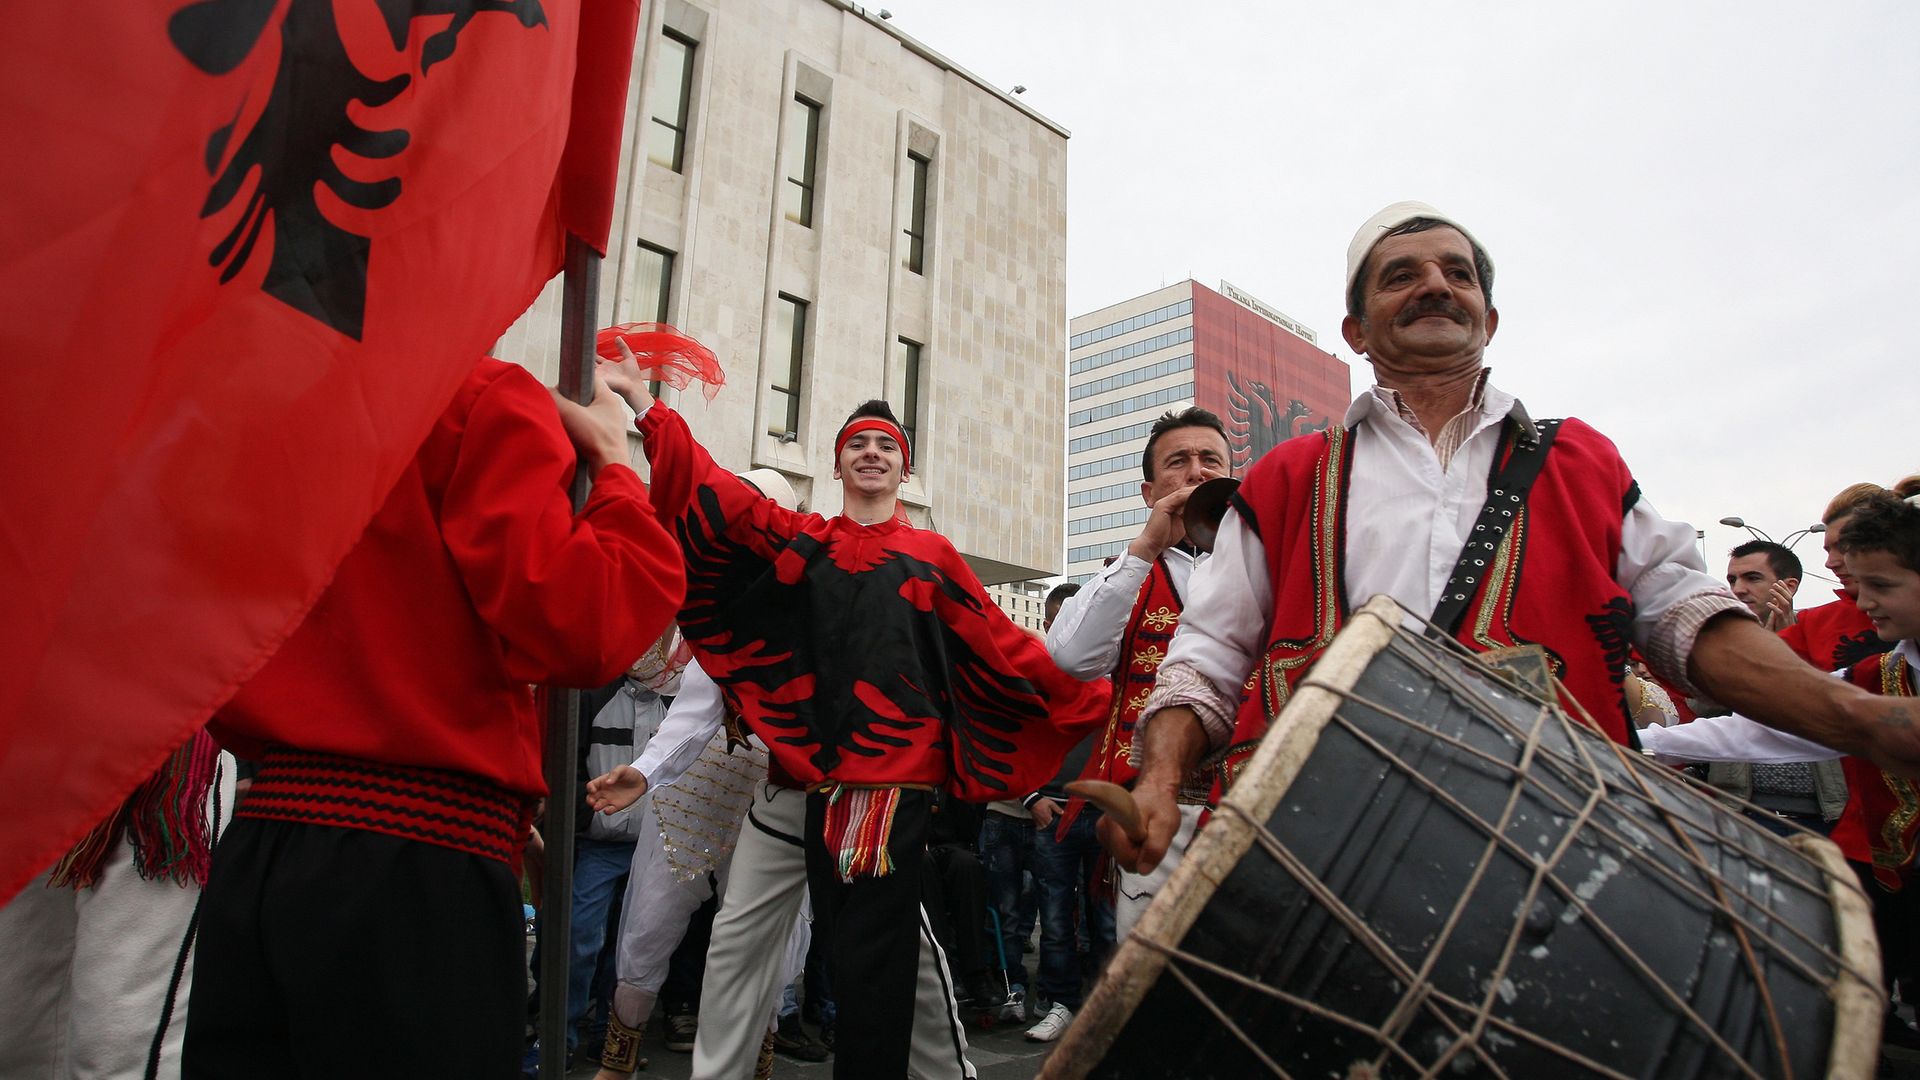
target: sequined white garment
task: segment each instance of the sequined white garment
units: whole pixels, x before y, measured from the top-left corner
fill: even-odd
[[[755,737],[744,745],[736,743],[729,749],[726,729],[715,732],[695,762],[673,783],[652,793],[661,844],[673,877],[684,883],[712,871],[734,849],[754,784],[766,778],[768,754]]]

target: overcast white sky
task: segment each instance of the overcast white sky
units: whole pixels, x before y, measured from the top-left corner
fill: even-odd
[[[1472,228],[1494,257],[1500,329],[1487,354],[1496,379],[1539,416],[1578,415],[1614,438],[1657,508],[1706,530],[1710,569],[1743,534],[1716,521],[1735,513],[1778,537],[1813,521],[1835,490],[1859,479],[1886,484],[1920,467],[1920,3],[1427,3],[1135,2],[1131,0],[871,0],[893,12],[893,24],[998,87],[1027,86],[1023,101],[1069,129],[1069,314],[1079,314],[1189,276],[1214,288],[1224,278],[1315,328],[1323,346],[1353,365],[1357,393],[1371,372],[1339,339],[1344,249],[1357,225],[1382,205],[1410,197],[1437,204]],[[1817,569],[1818,538],[1796,548]]]

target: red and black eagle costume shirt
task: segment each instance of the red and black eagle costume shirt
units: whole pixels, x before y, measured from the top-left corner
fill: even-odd
[[[639,422],[651,468],[655,513],[675,532],[687,561],[687,599],[679,620],[685,638],[732,708],[769,746],[774,779],[807,788],[827,781],[867,786],[931,785],[975,801],[1017,797],[1050,779],[1068,751],[1103,717],[1112,691],[1104,680],[1085,684],[1057,668],[1040,640],[1013,624],[989,597],[965,561],[943,536],[912,527],[902,514],[876,525],[785,510],[713,462],[677,413],[657,402]]]

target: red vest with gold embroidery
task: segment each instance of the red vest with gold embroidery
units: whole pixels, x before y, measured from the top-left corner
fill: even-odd
[[[1082,775],[1130,786],[1138,773],[1129,760],[1136,723],[1155,682],[1159,668],[1179,621],[1182,603],[1163,560],[1155,559],[1141,588],[1120,642],[1120,649],[1112,677],[1114,692],[1106,725]]]
[[[1851,756],[1843,759],[1850,800],[1830,836],[1848,859],[1870,866],[1876,879],[1891,891],[1898,891],[1911,871],[1920,832],[1920,792],[1914,783],[1891,776],[1863,757]],[[1915,696],[1913,668],[1898,653],[1871,656],[1849,669],[1848,678],[1871,692],[1888,696]]]
[[[1622,682],[1634,611],[1632,597],[1614,580],[1625,513],[1639,497],[1638,487],[1610,441],[1577,419],[1564,420],[1523,509],[1516,514],[1458,628],[1457,639],[1476,651],[1535,643],[1545,646],[1554,675],[1610,738],[1625,743],[1628,729]],[[1320,434],[1287,440],[1259,459],[1234,497],[1234,507],[1262,541],[1275,598],[1265,653],[1255,665],[1253,692],[1243,699],[1231,744],[1220,765],[1219,788],[1229,788],[1296,685],[1346,621],[1344,511],[1350,475],[1353,433],[1334,425]],[[1362,558],[1398,558],[1399,552],[1365,552]]]

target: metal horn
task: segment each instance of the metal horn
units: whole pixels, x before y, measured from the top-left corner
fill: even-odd
[[[1189,496],[1182,513],[1187,540],[1202,551],[1211,552],[1217,535],[1218,527],[1228,508],[1232,496],[1240,484],[1238,479],[1230,477],[1216,477],[1197,486]]]

